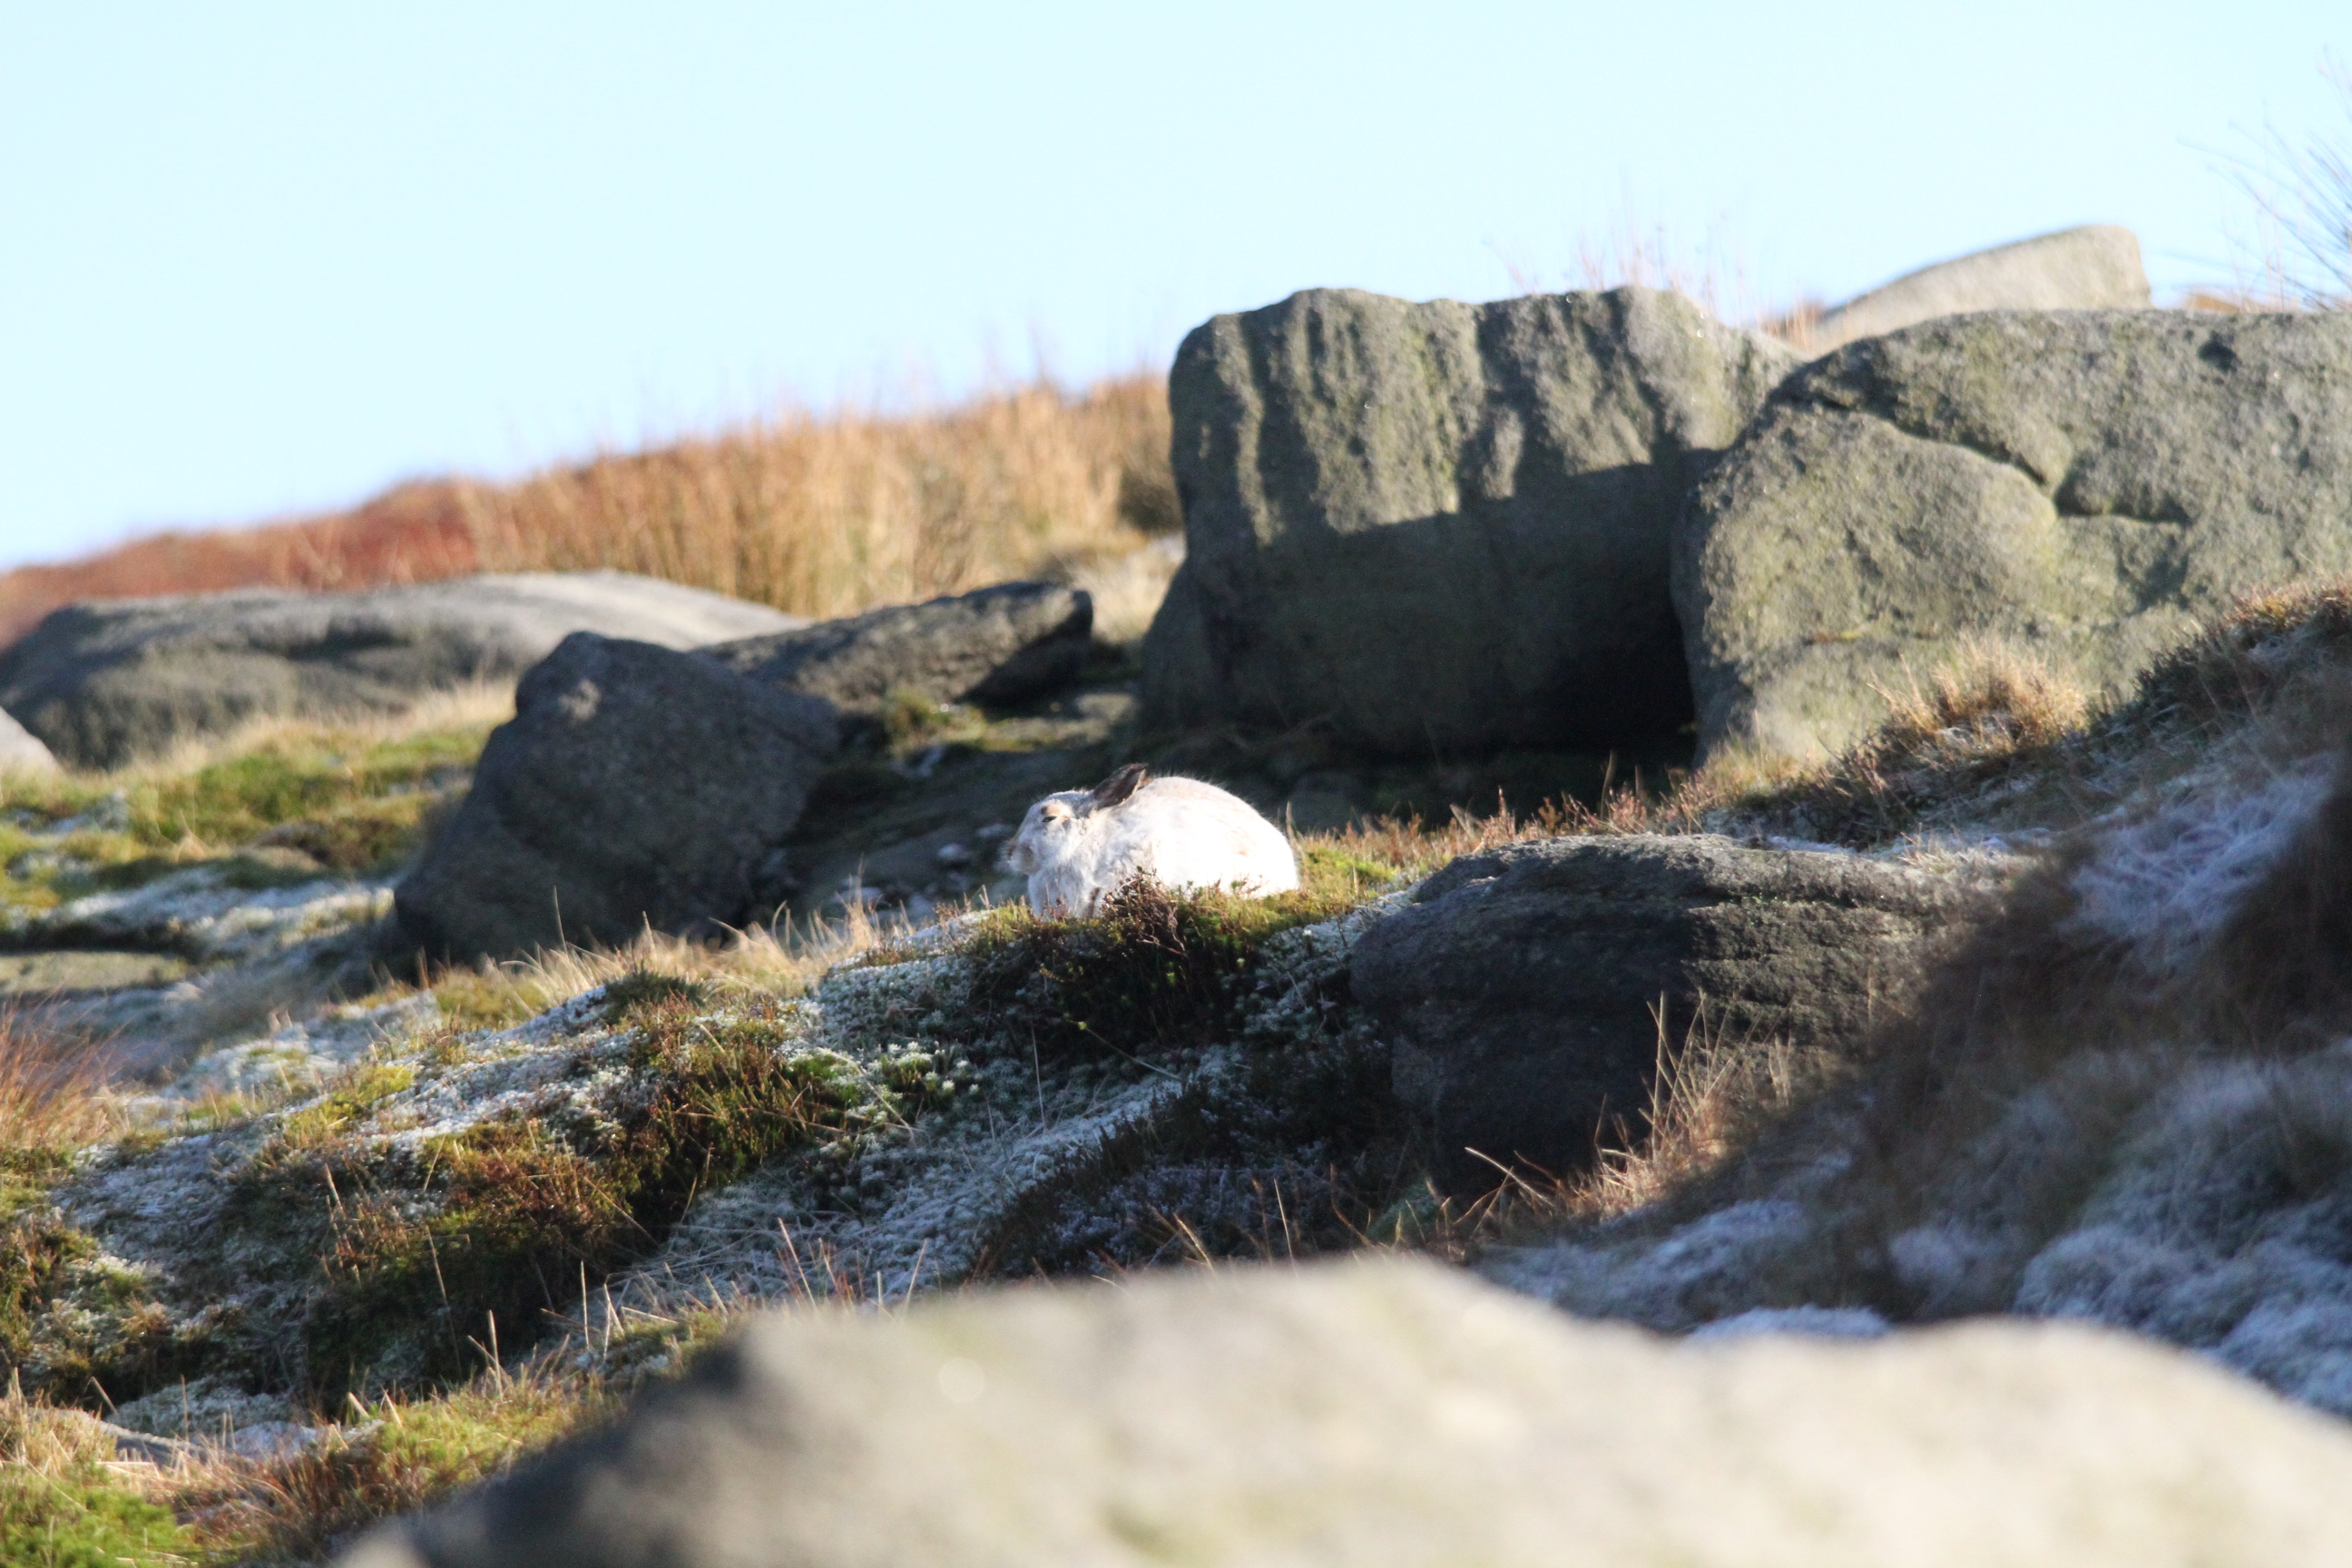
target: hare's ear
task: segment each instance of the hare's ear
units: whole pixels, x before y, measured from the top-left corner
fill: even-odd
[[[1131,796],[1150,777],[1145,766],[1139,763],[1129,763],[1123,766],[1094,787],[1089,796],[1089,810],[1118,805]]]

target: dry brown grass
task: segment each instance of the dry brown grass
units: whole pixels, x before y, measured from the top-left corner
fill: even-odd
[[[102,1050],[79,1037],[65,1037],[41,1028],[12,1004],[0,1004],[0,1186],[11,1169],[61,1161],[67,1153],[121,1131],[121,1119],[104,1095],[105,1077]]]
[[[257,528],[154,536],[67,564],[24,567],[0,576],[0,644],[19,636],[50,610],[76,600],[265,586],[348,590],[485,572],[621,568],[824,617],[1019,577],[1066,574],[1127,555],[1151,535],[1181,527],[1169,466],[1170,419],[1162,378],[1137,373],[1071,395],[1044,383],[924,413],[797,415],[643,453],[610,453],[501,486],[456,479],[404,486],[350,512]]]
[[[1814,824],[1820,836],[1840,842],[1884,840],[1908,829],[1923,810],[1987,787],[2042,761],[2084,729],[2090,713],[2090,700],[2080,688],[2028,657],[2000,648],[1962,648],[1954,662],[1901,692],[1885,692],[1891,711],[1878,730],[1824,769],[1801,779],[1766,784],[1760,793],[1780,809],[1798,808]],[[1717,788],[1729,781],[1719,773]]]
[[[341,590],[445,578],[474,571],[477,552],[457,501],[461,487],[444,482],[401,486],[347,513],[250,528],[161,533],[64,563],[25,566],[0,574],[0,646],[15,640],[56,607],[86,599],[194,593],[261,586]]]
[[[1164,389],[1153,376],[1104,382],[1077,397],[1039,385],[940,414],[908,417],[793,416],[740,433],[544,473],[510,488],[476,488],[465,496],[469,532],[485,570],[623,569],[678,581],[819,617],[1044,573],[1131,549],[1142,540],[1137,523],[1165,527],[1173,490],[1166,476],[1169,426]]]

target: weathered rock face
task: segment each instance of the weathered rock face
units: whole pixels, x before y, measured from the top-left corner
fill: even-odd
[[[1824,312],[1804,335],[1802,346],[1816,354],[1863,338],[1881,335],[1942,316],[1993,310],[2132,309],[2148,306],[2151,293],[2136,236],[2117,226],[2084,226],[1993,247],[1915,270]]]
[[[1675,539],[1675,578],[1705,751],[1733,744],[1801,756],[1837,750],[1865,732],[1885,714],[1885,689],[1902,690],[1964,643],[2021,648],[2096,690],[2118,696],[2160,650],[2238,595],[2288,581],[2352,570],[2352,315],[2214,316],[2169,310],[1985,314],[1946,320],[1848,346],[1793,376],[1696,492]]]
[[[58,610],[0,658],[0,703],[71,766],[110,767],[160,752],[184,737],[224,732],[250,719],[404,708],[425,692],[473,680],[515,678],[576,630],[678,647],[789,629],[806,622],[763,606],[630,574],[602,573],[494,575],[342,595],[258,590],[166,598],[91,602]]]
[[[2077,1327],[1981,1324],[1843,1347],[1771,1336],[1684,1349],[1622,1328],[1580,1323],[1425,1264],[1391,1262],[1138,1279],[1117,1290],[1018,1290],[877,1318],[779,1315],[761,1320],[623,1424],[352,1551],[346,1568],[780,1563],[1628,1563],[1869,1565],[2352,1563],[2352,1436],[2188,1357]]]
[[[1627,836],[1535,841],[1459,859],[1424,882],[1411,907],[1369,930],[1354,958],[1351,986],[1392,1044],[1398,1097],[1433,1127],[1436,1176],[1455,1192],[1484,1190],[1500,1179],[1495,1162],[1522,1161],[1557,1173],[1585,1166],[1612,1117],[1637,1131],[1650,1096],[1662,1031],[1675,1047],[1704,1008],[1706,1028],[1731,1039],[1777,1035],[1811,1046],[1853,1044],[1867,1028],[1876,1001],[1908,978],[1917,944],[1966,901],[1957,880],[1846,854],[1747,848],[1717,837]]]
[[[55,772],[59,764],[49,748],[5,711],[0,711],[0,769],[11,768],[37,772]]]
[[[761,687],[709,660],[647,645],[580,633],[568,637],[519,685],[516,718],[492,733],[466,801],[396,891],[396,908],[405,935],[434,954],[504,956],[572,942],[625,943],[645,926],[677,931],[760,918],[781,900],[789,882],[779,845],[801,815],[810,784],[838,743],[832,710],[820,700]]]
[[[1092,601],[1087,593],[1050,583],[1011,583],[915,605],[885,607],[858,616],[705,648],[701,652],[765,685],[825,699],[848,714],[877,714],[893,692],[908,692],[936,701],[1014,702],[1070,685],[1083,670],[1092,631]]]
[[[1776,342],[1723,326],[1681,296],[1633,288],[1469,305],[1445,300],[1417,304],[1354,290],[1310,290],[1255,312],[1217,317],[1186,337],[1171,374],[1175,470],[1186,516],[1187,557],[1145,642],[1145,718],[1156,725],[1320,723],[1366,751],[1412,755],[1513,744],[1607,742],[1674,731],[1690,711],[1667,584],[1670,524],[1699,460],[1727,445],[1799,356]]]

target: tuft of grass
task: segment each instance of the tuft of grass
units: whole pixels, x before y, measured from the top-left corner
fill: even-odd
[[[2201,727],[2251,716],[2322,671],[2340,676],[2352,663],[2352,578],[2291,584],[2243,597],[2221,616],[2155,664],[2117,717],[2142,725],[2168,721]]]
[[[1891,714],[1874,733],[1823,769],[1793,782],[1750,792],[1747,805],[1762,811],[1795,811],[1812,824],[1817,836],[1838,842],[1876,842],[1893,838],[1912,826],[1924,810],[2046,768],[2063,746],[2082,734],[2090,716],[2090,700],[2081,689],[2032,659],[2003,650],[1974,648],[1905,693],[1889,693]]]
[[[1257,899],[1213,889],[1171,890],[1147,878],[1136,878],[1106,899],[1093,920],[1040,919],[1022,905],[998,911],[982,925],[970,944],[981,965],[973,994],[981,1004],[1018,1016],[1046,1059],[1075,1053],[1140,1056],[1171,1046],[1202,1043],[1232,1018],[1237,993],[1263,943],[1281,931],[1330,918],[1354,906],[1348,896],[1306,890]]]
[[[202,1561],[200,1545],[167,1510],[128,1489],[103,1465],[94,1462],[51,1473],[0,1467],[0,1561],[34,1568],[118,1568],[121,1565],[193,1564]]]
[[[113,1465],[114,1444],[94,1417],[84,1412],[58,1409],[27,1398],[14,1379],[0,1404],[0,1562],[51,1568],[114,1568],[124,1563],[156,1566],[202,1562],[204,1545],[175,1519],[173,1513]]]
[[[179,1507],[201,1518],[205,1543],[239,1560],[311,1562],[324,1559],[337,1542],[383,1519],[421,1509],[459,1489],[501,1474],[524,1457],[611,1417],[618,1396],[599,1383],[558,1377],[543,1363],[518,1375],[487,1374],[470,1385],[421,1400],[352,1401],[342,1414],[352,1423],[315,1450],[292,1458],[210,1477],[174,1498]]]
[[[0,1195],[17,1183],[59,1172],[72,1152],[122,1131],[121,1118],[104,1093],[106,1083],[102,1054],[88,1043],[39,1026],[15,1005],[0,1004]],[[6,1213],[5,1196],[0,1196],[0,1216]]]
[[[356,1400],[311,1419],[325,1428],[319,1446],[285,1458],[255,1461],[197,1444],[178,1460],[163,1466],[116,1463],[113,1439],[90,1413],[47,1405],[13,1387],[0,1400],[0,1562],[85,1568],[193,1563],[321,1562],[378,1521],[432,1505],[457,1489],[501,1474],[537,1451],[607,1420],[617,1409],[624,1386],[607,1379],[562,1371],[547,1357],[516,1373],[499,1369],[460,1387],[415,1399]]]

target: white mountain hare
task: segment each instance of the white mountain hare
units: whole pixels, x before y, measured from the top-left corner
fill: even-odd
[[[1007,868],[1027,876],[1029,905],[1040,915],[1091,917],[1106,897],[1134,877],[1145,873],[1170,889],[1221,887],[1257,896],[1292,890],[1300,885],[1296,859],[1285,834],[1237,796],[1202,781],[1181,777],[1152,777],[1141,764],[1129,763],[1088,791],[1058,792],[1033,805],[1003,854]]]

